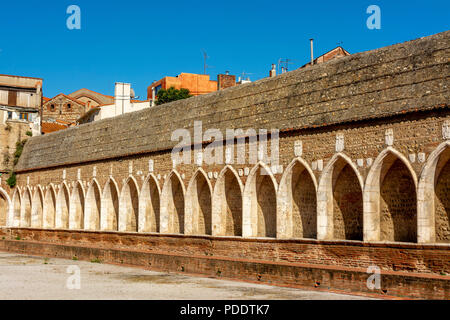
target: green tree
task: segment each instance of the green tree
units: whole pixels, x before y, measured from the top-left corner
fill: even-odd
[[[166,103],[174,101],[188,98],[192,96],[189,91],[189,90],[184,88],[178,89],[173,88],[175,87],[171,87],[168,89],[160,89],[158,92],[157,96],[156,105],[160,105]]]

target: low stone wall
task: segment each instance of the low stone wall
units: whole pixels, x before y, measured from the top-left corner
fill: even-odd
[[[2,228],[0,232],[0,250],[72,259],[75,255],[79,259],[86,260],[99,259],[103,262],[137,266],[163,271],[185,273],[298,287],[317,290],[325,290],[372,295],[433,299],[450,299],[450,246],[444,245],[391,244],[367,243],[352,241],[284,240],[280,239],[244,239],[236,237],[218,237],[102,232]],[[381,289],[369,290],[366,285],[369,275],[366,271],[368,266],[378,266],[381,270]]]

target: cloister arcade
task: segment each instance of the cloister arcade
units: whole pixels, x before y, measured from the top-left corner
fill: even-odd
[[[342,152],[336,153],[325,165],[318,179],[307,162],[301,158],[295,158],[285,169],[278,184],[268,165],[260,162],[249,171],[244,183],[237,171],[230,165],[225,165],[217,176],[214,186],[203,168],[198,168],[189,181],[184,181],[181,175],[175,170],[169,173],[161,185],[153,173],[148,174],[141,185],[131,173],[121,188],[112,175],[103,186],[94,177],[86,186],[80,181],[69,182],[64,181],[59,184],[15,187],[11,196],[0,187],[0,226],[63,229],[199,235],[301,239],[376,241],[434,243],[450,243],[450,140],[441,144],[428,156],[419,175],[415,173],[408,158],[391,147],[384,149],[373,162],[365,179],[361,175],[354,161]]]

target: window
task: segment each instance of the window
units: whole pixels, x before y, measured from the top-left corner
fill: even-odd
[[[56,110],[55,109],[55,105],[53,104],[52,104],[49,106],[49,110],[52,111]]]
[[[8,96],[8,105],[12,106],[16,106],[17,104],[17,92],[15,91],[9,91]]]
[[[71,104],[67,104],[67,110],[70,111],[71,109]]]
[[[28,115],[29,117],[28,113],[20,113],[19,118],[20,120],[24,120],[28,121]]]
[[[12,119],[13,113],[10,111],[8,111],[8,119]]]

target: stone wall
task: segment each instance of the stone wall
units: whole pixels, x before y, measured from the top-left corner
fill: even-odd
[[[7,222],[10,226],[124,231],[139,231],[158,230],[162,233],[200,234],[225,236],[335,239],[364,241],[449,242],[448,179],[447,170],[449,155],[448,63],[444,63],[444,53],[448,51],[449,32],[337,60],[304,70],[294,72],[205,96],[145,110],[31,139],[26,146],[18,167],[18,187],[12,192],[2,192],[9,202]],[[231,148],[233,157],[225,162],[198,163],[195,152],[189,151],[192,161],[186,164],[173,164],[167,129],[177,123],[188,128],[194,119],[202,120],[204,130],[216,124],[221,129],[231,122],[224,115],[234,109],[235,128],[260,128],[264,124],[270,128],[281,128],[279,140],[270,138],[267,147],[269,154],[253,159],[249,151],[264,140],[238,139],[225,147],[218,143],[213,151],[223,157],[224,149]],[[391,85],[403,78],[403,84],[396,87],[408,92],[410,104],[406,105],[397,98],[387,103]],[[295,111],[290,121],[291,129],[278,123],[287,110]],[[279,142],[279,163],[271,163],[271,146]],[[183,105],[188,110],[183,121],[171,114]],[[338,86],[345,95],[323,103]],[[318,87],[326,83],[328,88],[313,96],[303,92]],[[335,116],[334,123],[316,121],[320,110],[323,117]],[[239,164],[237,150],[243,146],[246,150],[244,162]],[[269,122],[268,105],[280,115]],[[378,87],[378,100],[370,101],[373,91],[369,84]],[[154,121],[162,116],[174,117],[164,125]],[[365,80],[357,81],[353,76],[363,69]],[[289,104],[280,105],[278,98],[289,97]],[[440,73],[424,72],[428,68],[438,68]],[[203,153],[212,150],[206,142],[202,148]],[[350,111],[338,111],[347,105],[345,101],[351,106]],[[383,73],[367,75],[368,69]],[[337,81],[336,74],[340,75],[340,86],[330,80]],[[432,84],[424,94],[424,83]],[[358,108],[363,100],[366,108]]]
[[[449,70],[448,57],[450,53],[450,32],[444,32],[433,36],[346,57],[304,69],[293,71],[274,77],[200,96],[163,105],[84,125],[34,139],[28,144],[17,170],[27,170],[65,165],[143,153],[170,150],[177,144],[170,138],[175,129],[186,128],[192,131],[194,121],[202,121],[204,129],[217,128],[224,133],[225,129],[242,128],[289,130],[303,128],[314,128],[327,125],[386,116],[436,108],[448,108],[449,95],[448,84]]]
[[[450,141],[445,139],[443,133],[450,119],[448,109],[412,115],[407,115],[331,127],[327,129],[311,129],[281,134],[279,139],[280,153],[280,165],[270,167],[263,161],[253,164],[177,164],[174,169],[170,152],[160,152],[19,173],[18,186],[9,196],[12,201],[9,225],[54,228],[130,231],[158,230],[163,233],[227,235],[240,235],[247,237],[309,238],[376,241],[425,242],[448,242],[449,219],[448,215],[447,170]],[[429,193],[420,191],[426,189],[437,197],[430,210],[422,206],[430,200]],[[33,213],[38,215],[45,203],[52,208],[48,211],[45,207],[43,217],[32,218]],[[297,149],[298,141],[302,142],[302,150]],[[245,144],[247,152],[250,148],[248,141]],[[343,136],[344,148],[340,149]]]
[[[14,163],[14,154],[16,150],[16,143],[21,141],[25,139],[30,139],[30,137],[25,133],[29,132],[33,132],[30,126],[30,123],[22,121],[14,120],[6,120],[4,124],[0,124],[0,171],[5,173],[10,171],[13,167]],[[2,112],[0,111],[0,117]]]
[[[434,276],[449,269],[440,259],[447,256],[450,240],[449,176],[450,154],[449,62],[449,31],[429,37],[343,58],[210,94],[139,111],[31,139],[27,144],[18,166],[18,186],[10,191],[2,184],[0,188],[1,201],[0,221],[16,230],[58,229],[65,238],[79,235],[82,230],[101,231],[127,242],[129,232],[148,241],[171,234],[179,239],[172,244],[178,251],[194,235],[199,235],[207,242],[234,237],[239,239],[226,245],[241,247],[245,254],[265,254],[270,264],[239,266],[235,256],[226,256],[228,271],[238,268],[244,278],[259,270],[272,270],[280,276],[273,267],[283,250],[269,241],[291,241],[295,243],[332,241],[337,247],[326,247],[321,255],[300,254],[301,248],[296,246],[288,256],[325,266],[334,263],[339,255],[353,255],[353,245],[363,247],[364,253],[357,252],[353,261],[358,262],[363,255],[399,264],[406,259],[403,250],[381,250],[410,243],[440,243],[423,265],[406,263],[411,272],[433,270]],[[173,130],[184,128],[192,133],[194,121],[202,121],[203,131],[217,127],[225,136],[225,129],[280,129],[279,137],[271,134],[268,141],[251,131],[229,140],[206,137],[191,150],[191,143],[184,141],[181,154],[190,156],[191,161],[184,163],[173,162],[172,149],[178,141],[170,140]],[[217,262],[198,260],[199,268],[208,274]],[[216,154],[220,160],[210,163],[197,154]],[[287,278],[298,279],[299,270],[295,269]],[[428,255],[422,248],[415,252],[419,257]],[[175,263],[164,255],[162,265]],[[110,238],[104,237],[105,246],[113,245]],[[402,284],[395,283],[393,290],[401,290]],[[448,287],[437,294],[448,296]],[[246,159],[238,159],[243,147]],[[339,273],[339,277],[363,277]],[[6,246],[21,247],[16,243],[8,242]],[[156,248],[162,249],[165,244],[158,241]],[[253,240],[263,243],[246,246]],[[379,246],[377,250],[366,249],[372,245]],[[425,287],[421,284],[416,289],[420,291]],[[222,247],[232,252],[234,247]]]

